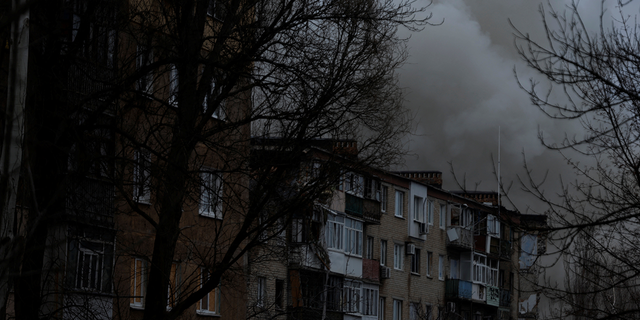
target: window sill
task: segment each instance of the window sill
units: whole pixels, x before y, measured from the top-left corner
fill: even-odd
[[[217,214],[209,213],[207,213],[199,212],[199,216],[209,218],[218,220],[222,220],[222,219],[220,216],[219,218]]]
[[[411,272],[411,275],[418,276],[420,276],[420,274],[415,272]]]
[[[407,219],[403,216],[394,215],[395,218],[397,218],[405,220]]]
[[[136,310],[144,310],[144,306],[140,305],[131,305],[130,303],[130,308]]]
[[[434,278],[430,275],[426,275],[426,278],[433,280]]]
[[[218,313],[209,311],[197,310],[196,313],[197,315],[211,317],[220,317],[222,316]]]

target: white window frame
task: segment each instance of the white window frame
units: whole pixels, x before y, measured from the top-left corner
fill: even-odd
[[[473,282],[477,283],[486,284],[487,282],[487,275],[488,271],[487,258],[486,256],[477,254],[473,254],[473,259],[472,263],[473,267]]]
[[[403,270],[404,250],[404,245],[395,243],[397,244],[394,244],[394,269],[399,270]]]
[[[76,278],[74,283],[76,288],[89,291],[102,292],[103,290],[102,285],[103,283],[105,258],[104,253],[104,244],[91,242],[96,246],[100,246],[103,250],[93,250],[82,245],[82,241],[79,242],[78,253],[76,259]],[[87,278],[82,277],[87,274]]]
[[[378,315],[378,320],[385,320],[385,310],[386,306],[385,305],[386,301],[386,297],[379,297],[379,301],[378,308],[379,306]]]
[[[404,198],[405,192],[400,190],[396,190],[395,193],[395,211],[394,215],[401,218],[404,217]]]
[[[439,280],[444,281],[444,257],[443,255],[439,255],[439,263],[438,278]]]
[[[199,212],[201,216],[209,217],[217,219],[223,219],[223,196],[224,182],[221,172],[206,168],[200,173],[201,183],[201,191],[199,203]]]
[[[425,217],[424,216],[424,198],[417,196],[414,195],[413,204],[414,208],[413,216],[413,220],[417,222],[424,222]]]
[[[398,299],[393,299],[393,320],[402,320],[402,307],[403,301]]]
[[[368,259],[373,259],[374,251],[374,237],[370,236],[367,236],[366,250],[366,254],[365,258]]]
[[[380,264],[382,266],[386,266],[387,254],[387,240],[380,239]]]
[[[327,218],[326,228],[325,233],[325,240],[328,248],[330,249],[343,250],[344,246],[344,216],[335,215],[329,214]]]
[[[343,290],[344,312],[349,313],[360,313],[360,309],[362,288],[362,282],[350,280],[345,279],[344,284]]]
[[[444,230],[446,226],[446,208],[447,208],[446,204],[440,204],[439,221],[439,225],[440,229]]]
[[[133,187],[133,200],[136,202],[146,204],[150,204],[151,184],[151,174],[150,170],[151,160],[151,154],[148,150],[136,149],[134,153]]]
[[[197,308],[196,313],[202,315],[220,315],[220,301],[221,295],[219,286],[218,286],[210,292],[201,299],[197,304]],[[200,267],[200,289],[208,279],[209,273],[207,269],[203,267]],[[210,295],[214,293],[214,298],[215,305],[212,309]]]
[[[262,308],[266,307],[267,291],[267,281],[266,277],[258,277],[257,285],[256,300],[256,306]]]
[[[345,252],[349,254],[358,256],[362,256],[363,238],[363,223],[360,221],[352,219],[345,217]]]

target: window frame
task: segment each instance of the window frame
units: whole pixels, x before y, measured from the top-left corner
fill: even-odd
[[[399,299],[393,299],[393,320],[402,320],[402,307],[403,301]]]
[[[405,192],[401,190],[395,190],[395,207],[394,205],[395,210],[394,214],[395,216],[400,218],[404,218],[404,200]]]
[[[343,311],[346,313],[353,313],[360,314],[362,289],[363,285],[362,282],[346,279],[345,278],[343,288],[343,297],[344,307]]]
[[[432,275],[432,266],[433,252],[428,251],[427,254],[427,271],[426,275],[429,277],[433,276]]]
[[[131,271],[131,283],[130,287],[131,291],[130,306],[131,308],[140,309],[144,309],[144,305],[146,292],[146,284],[148,280],[148,261],[140,257],[133,257]]]
[[[368,259],[372,260],[374,255],[374,237],[370,236],[367,236],[366,245],[366,253],[365,258]]]
[[[151,154],[148,150],[142,149],[136,149],[134,152],[133,184],[133,200],[138,203],[145,204],[151,204]]]
[[[138,44],[136,47],[136,72],[152,64],[154,59],[153,55],[153,51],[151,47],[144,45]],[[145,74],[141,75],[136,81],[136,90],[145,94],[148,96],[153,96],[153,84],[154,76],[153,69]]]
[[[446,211],[447,205],[445,204],[440,204],[439,221],[439,228],[443,230],[446,228]]]
[[[200,189],[201,191],[199,201],[199,215],[216,219],[223,219],[223,212],[224,208],[223,204],[224,192],[224,182],[222,173],[218,171],[208,168],[203,168],[203,170],[200,174]]]
[[[415,248],[415,252],[411,257],[411,273],[416,275],[420,275],[420,258],[421,260],[420,253],[421,249],[419,248]]]
[[[405,245],[401,244],[394,243],[394,269],[402,271],[403,270],[404,250],[404,246]]]
[[[366,287],[362,287],[362,307],[361,312],[363,315],[374,316],[378,316],[379,289]]]
[[[439,255],[438,270],[438,279],[442,281],[444,281],[444,255]]]
[[[429,226],[433,226],[434,224],[434,215],[435,205],[434,200],[427,200],[427,204],[428,208],[427,213],[427,221]]]
[[[202,315],[220,315],[220,303],[221,298],[220,287],[219,285],[208,293],[201,299],[200,299],[196,305],[196,313]],[[200,275],[200,289],[208,279],[209,274],[208,270],[204,267],[199,267]],[[211,305],[212,295],[213,293],[214,310],[211,310]],[[202,306],[206,303],[206,309]]]
[[[381,190],[381,212],[386,213],[388,209],[388,193],[389,187],[384,185],[382,185]]]
[[[258,277],[257,281],[256,302],[256,306],[260,308],[264,308],[266,306],[267,300],[266,302],[267,296],[267,281],[266,277]]]

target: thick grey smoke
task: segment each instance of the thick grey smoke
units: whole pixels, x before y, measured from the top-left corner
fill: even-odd
[[[537,211],[545,209],[520,191],[517,175],[524,176],[523,159],[534,169],[533,176],[540,181],[548,170],[546,188],[550,193],[559,190],[559,176],[568,181],[576,178],[559,153],[545,149],[538,139],[539,130],[555,141],[561,141],[565,134],[583,136],[579,123],[553,121],[532,105],[526,93],[517,86],[514,69],[523,85],[528,86],[530,77],[545,82],[542,78],[527,67],[518,55],[514,43],[514,30],[509,23],[536,39],[544,41],[542,20],[539,10],[541,1],[465,0],[434,1],[430,8],[435,22],[445,20],[441,26],[425,28],[421,33],[413,34],[409,43],[410,58],[400,73],[400,84],[407,89],[406,104],[415,115],[416,133],[408,143],[408,149],[416,155],[407,158],[405,170],[438,170],[444,172],[444,189],[459,189],[450,173],[448,162],[452,162],[458,177],[466,176],[466,189],[474,190],[479,182],[478,190],[497,190],[497,181],[492,171],[491,154],[497,163],[498,145],[498,128],[501,127],[501,162],[503,182],[515,181],[510,196],[515,200],[518,209],[524,212],[530,207]],[[597,30],[600,7],[599,0],[581,3],[581,13],[589,27]],[[571,1],[552,1],[556,10],[563,11]],[[617,10],[615,1],[606,4],[609,10]]]

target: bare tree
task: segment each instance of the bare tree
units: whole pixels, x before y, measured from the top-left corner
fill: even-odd
[[[533,104],[552,119],[579,122],[585,131],[583,137],[564,137],[558,142],[550,142],[540,134],[541,142],[549,148],[561,152],[579,176],[579,181],[568,183],[562,182],[562,192],[557,199],[543,192],[542,185],[529,178],[524,185],[532,193],[548,205],[546,213],[553,233],[549,237],[565,256],[568,275],[566,287],[547,287],[547,294],[563,300],[573,316],[583,319],[636,318],[640,311],[633,300],[638,290],[638,238],[640,175],[639,115],[640,91],[638,79],[640,34],[635,19],[624,12],[629,2],[618,1],[616,8],[620,11],[611,14],[605,10],[606,3],[602,0],[599,25],[592,30],[579,12],[581,4],[575,2],[560,12],[550,5],[540,8],[546,38],[538,42],[522,30],[516,29],[516,44],[521,56],[530,67],[549,80],[550,90],[540,89],[540,84],[532,79],[529,86],[520,85],[529,95]],[[586,158],[593,159],[596,164],[588,167],[579,161]]]
[[[123,317],[138,297],[128,269],[144,268],[144,319],[175,319],[213,292],[219,285],[233,287],[242,282],[242,260],[251,249],[264,243],[264,234],[275,238],[286,226],[293,214],[305,209],[338,180],[339,171],[323,165],[316,174],[312,163],[304,170],[297,166],[313,140],[331,138],[357,141],[358,158],[349,158],[349,166],[386,166],[399,160],[401,136],[409,129],[394,71],[406,59],[405,42],[395,32],[401,26],[417,32],[430,18],[412,1],[319,1],[293,0],[269,1],[76,1],[46,1],[31,7],[33,52],[28,71],[34,77],[33,93],[26,106],[28,116],[25,137],[23,217],[16,228],[27,238],[21,252],[20,273],[15,275],[15,318],[30,319],[76,314],[87,319],[95,310],[95,304],[82,304],[73,296],[81,290],[115,292],[119,297],[113,312]],[[251,162],[251,137],[280,140],[271,156]],[[79,276],[88,258],[98,264],[116,259],[115,267],[100,280]],[[63,285],[47,281],[45,270],[63,275]],[[175,281],[175,261],[183,262],[181,283]],[[65,311],[68,300],[78,304],[85,311]],[[67,301],[61,304],[50,293],[59,289]],[[59,259],[54,252],[66,252],[70,257]],[[289,204],[272,206],[275,201]],[[2,217],[13,214],[3,210]]]

